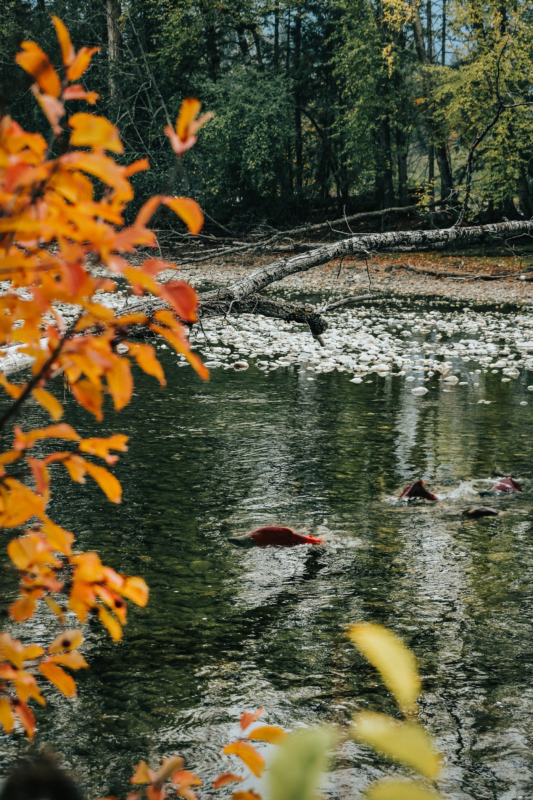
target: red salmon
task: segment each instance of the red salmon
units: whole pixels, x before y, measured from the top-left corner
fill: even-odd
[[[421,498],[433,501],[437,501],[438,499],[435,495],[429,492],[425,489],[423,480],[418,480],[405,489],[400,496],[400,499]]]
[[[494,490],[507,493],[522,492],[522,486],[516,481],[510,477],[500,479],[494,484],[493,488]]]
[[[250,533],[238,536],[230,537],[229,541],[240,546],[249,547],[257,546],[261,547],[276,546],[292,547],[297,545],[308,544],[314,545],[324,542],[322,538],[310,536],[298,533],[287,527],[269,526],[256,529]]]

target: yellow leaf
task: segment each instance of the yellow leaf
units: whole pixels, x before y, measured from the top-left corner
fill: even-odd
[[[13,620],[18,623],[24,622],[32,617],[35,611],[38,598],[33,593],[23,595],[20,597],[9,606],[9,613]]]
[[[153,778],[155,776],[152,770],[150,769],[145,761],[141,760],[138,765],[134,767],[135,772],[132,778],[130,778],[130,782],[134,784],[140,784],[151,783]]]
[[[52,14],[52,19],[60,45],[62,53],[63,62],[65,66],[69,66],[74,61],[75,53],[68,30],[62,21],[56,16]]]
[[[107,629],[114,641],[118,641],[122,638],[123,632],[120,624],[101,604],[98,608],[98,615],[101,622]]]
[[[72,552],[71,546],[74,540],[74,535],[70,532],[62,528],[49,519],[45,517],[42,523],[42,532],[44,533],[53,549],[69,556]]]
[[[261,777],[265,767],[265,760],[255,748],[243,741],[238,741],[225,746],[223,750],[223,754],[233,754],[238,756],[248,767],[256,777]]]
[[[116,357],[113,361],[112,369],[106,372],[106,376],[109,389],[113,398],[115,409],[120,410],[128,404],[131,398],[133,391],[133,382],[129,360],[125,358]]]
[[[163,203],[174,211],[186,224],[192,234],[198,234],[203,227],[204,219],[203,213],[197,202],[189,198],[181,197],[163,197]]]
[[[94,415],[97,420],[101,421],[103,417],[101,408],[103,399],[101,389],[84,378],[71,385],[71,390],[78,403]]]
[[[84,46],[78,52],[74,61],[67,71],[67,77],[70,82],[76,81],[84,73],[88,67],[92,58],[92,55],[100,51],[99,47],[88,48]]]
[[[116,477],[105,468],[86,461],[85,466],[87,472],[99,485],[110,501],[117,504],[121,503],[122,493],[122,489],[120,484]]]
[[[182,103],[178,117],[176,121],[176,133],[181,140],[186,140],[189,134],[190,127],[201,109],[201,102],[194,98],[185,98]]]
[[[69,118],[69,124],[74,130],[71,136],[71,144],[75,146],[86,146],[95,149],[100,148],[117,153],[121,153],[125,150],[120,140],[117,128],[104,117],[102,117],[87,113],[78,113]]]
[[[14,725],[15,719],[12,711],[10,702],[4,698],[0,698],[0,723],[4,729],[5,733],[8,734],[10,733]]]
[[[139,606],[145,607],[148,601],[148,596],[149,592],[148,587],[143,579],[139,577],[127,577],[123,587],[120,591],[124,597],[131,600]]]
[[[213,788],[216,789],[220,788],[230,783],[239,782],[243,781],[242,777],[233,773],[225,773],[220,775],[214,780],[213,784]]]
[[[45,438],[57,438],[66,440],[77,441],[81,438],[69,424],[61,423],[57,425],[53,425],[46,428],[36,429],[31,430],[25,434],[19,426],[15,426],[15,430],[16,438],[14,444],[15,450],[21,450],[33,447],[37,440]]]
[[[44,599],[45,602],[49,607],[54,614],[58,617],[61,624],[64,624],[64,614],[63,610],[55,600],[50,596],[46,595]]]
[[[416,700],[420,692],[421,686],[414,655],[394,633],[381,626],[370,624],[359,624],[351,627],[348,634],[361,652],[379,672],[387,687],[396,698],[402,710],[409,712],[416,709]]]
[[[394,780],[385,780],[371,786],[366,793],[369,800],[441,800],[441,795],[423,788],[412,781]]]
[[[62,669],[56,665],[47,661],[40,664],[39,667],[40,672],[52,683],[58,688],[61,693],[70,698],[76,696],[76,684],[72,677]]]
[[[248,739],[260,740],[275,744],[280,743],[289,734],[280,727],[269,725],[265,725],[257,728],[248,735]]]
[[[130,352],[135,358],[139,366],[144,372],[157,378],[162,386],[166,385],[163,369],[156,357],[155,349],[151,345],[141,344],[133,344],[129,344]]]
[[[76,651],[64,653],[52,656],[48,659],[48,662],[63,665],[75,670],[88,667],[88,663],[82,655]]]
[[[61,418],[63,414],[63,409],[61,403],[49,392],[43,388],[35,388],[32,393],[37,402],[48,411],[51,417],[55,420],[57,420]]]
[[[82,632],[78,629],[70,629],[64,631],[55,638],[48,648],[47,652],[50,654],[54,654],[63,651],[68,650],[68,651],[77,649],[81,644],[83,640]]]
[[[26,41],[20,44],[24,52],[16,54],[15,60],[22,68],[32,75],[43,92],[56,98],[59,96],[61,85],[59,78],[52,66],[47,56],[37,44],[33,42]]]
[[[23,661],[27,661],[34,660],[38,658],[44,654],[44,649],[38,645],[32,644],[24,647],[22,655]]]
[[[359,741],[369,745],[375,749],[390,757],[415,769],[427,777],[433,778],[437,776],[440,770],[440,763],[438,755],[433,748],[431,740],[423,728],[416,724],[400,722],[386,715],[372,712],[362,712],[354,719],[353,736]]]

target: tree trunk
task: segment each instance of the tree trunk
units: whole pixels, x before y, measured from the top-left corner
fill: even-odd
[[[303,189],[303,148],[302,127],[301,104],[301,77],[300,73],[301,61],[301,12],[298,8],[296,15],[294,27],[294,66],[295,88],[295,131],[296,139],[295,143],[296,155],[296,181],[297,201],[301,204]]]
[[[427,68],[430,63],[424,40],[423,29],[419,8],[419,0],[410,0],[412,12],[412,26],[418,60],[422,68],[425,92],[428,105],[428,110],[426,118],[426,124],[430,141],[434,144],[437,163],[439,170],[441,185],[441,198],[446,200],[453,192],[453,178],[448,155],[447,145],[437,128],[433,115],[432,90],[430,76]]]
[[[531,219],[533,216],[533,203],[525,170],[523,165],[521,166],[517,186],[517,192],[521,211],[526,219]]]
[[[398,125],[396,129],[396,139],[398,170],[398,190],[400,206],[407,207],[409,201],[408,194],[408,180],[407,159],[408,155],[407,142],[405,131],[401,125]]]
[[[116,103],[118,99],[118,88],[116,72],[116,67],[119,59],[121,38],[120,30],[118,24],[121,12],[120,0],[106,0],[107,28],[108,50],[108,67],[109,73],[108,84],[111,103]]]
[[[246,36],[246,30],[244,24],[240,23],[234,27],[237,33],[239,46],[240,48],[244,67],[249,67],[251,64],[251,57],[248,42]]]
[[[274,14],[274,43],[273,62],[273,66],[277,68],[279,60],[279,0],[276,0]]]
[[[395,200],[394,195],[391,146],[390,123],[388,117],[384,117],[380,123],[380,138],[381,164],[378,164],[378,174],[376,183],[377,193],[377,201],[381,207],[388,207],[393,205]]]

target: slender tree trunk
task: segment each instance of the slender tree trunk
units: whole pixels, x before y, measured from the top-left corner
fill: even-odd
[[[279,61],[279,2],[280,1],[276,0],[274,14],[274,42],[273,65],[276,69]]]
[[[109,73],[108,84],[111,103],[116,103],[118,99],[118,88],[116,74],[116,67],[120,53],[120,41],[121,37],[118,23],[121,13],[120,0],[106,0],[107,26],[108,50],[108,67]]]
[[[533,216],[533,204],[528,182],[526,173],[523,165],[521,165],[519,176],[517,183],[517,191],[521,212],[528,220]]]
[[[428,111],[426,119],[426,124],[430,141],[435,145],[435,153],[441,181],[441,195],[443,199],[449,197],[453,192],[453,176],[448,155],[447,145],[437,128],[433,115],[432,91],[430,74],[428,70],[429,61],[424,40],[423,29],[419,8],[419,0],[409,0],[413,14],[412,25],[417,56],[423,72],[423,77],[428,105]]]
[[[442,0],[442,17],[441,40],[441,66],[445,67],[446,63],[446,0]]]
[[[248,42],[246,36],[246,31],[245,27],[242,23],[238,23],[235,27],[237,33],[239,45],[241,52],[244,67],[249,67],[251,64],[251,57]]]
[[[220,73],[221,59],[218,44],[216,28],[210,16],[213,12],[206,9],[204,4],[200,2],[200,9],[206,21],[205,34],[206,47],[211,77],[214,82],[217,81]]]
[[[395,203],[394,193],[392,163],[390,122],[388,117],[384,117],[381,121],[380,126],[380,139],[381,163],[378,167],[377,192],[377,201],[381,207],[390,207]]]
[[[285,65],[287,73],[289,72],[290,68],[290,43],[291,35],[290,28],[291,16],[290,7],[287,10],[287,16],[286,39],[286,63]]]
[[[262,56],[262,51],[261,40],[256,24],[249,27],[253,37],[256,50],[256,55],[258,66],[259,71],[264,71],[264,64]]]
[[[430,142],[428,146],[428,179],[429,189],[432,199],[435,195],[435,149],[434,144]]]
[[[409,201],[408,192],[408,182],[407,159],[408,154],[407,145],[407,138],[404,129],[401,124],[396,126],[396,141],[398,168],[398,186],[399,202],[401,206],[407,206]]]
[[[37,0],[37,7],[39,11],[44,12],[45,12],[45,0]]]
[[[295,114],[296,154],[296,184],[297,198],[299,203],[301,202],[303,189],[303,149],[302,126],[301,103],[301,13],[299,8],[296,13],[294,28],[294,65],[295,87]]]

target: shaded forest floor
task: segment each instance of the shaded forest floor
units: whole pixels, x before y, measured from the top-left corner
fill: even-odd
[[[350,257],[291,276],[280,283],[272,285],[265,291],[288,299],[316,294],[336,299],[349,295],[375,291],[388,296],[467,303],[474,306],[507,307],[533,304],[533,254],[528,251],[501,247],[492,249],[478,248],[463,252],[431,252],[379,254],[366,261]],[[199,289],[223,287],[253,270],[265,266],[280,256],[267,253],[262,256],[245,255],[237,258],[215,259],[196,265],[184,265],[179,271],[179,277],[186,280]],[[165,253],[167,258],[172,259],[172,253]]]

